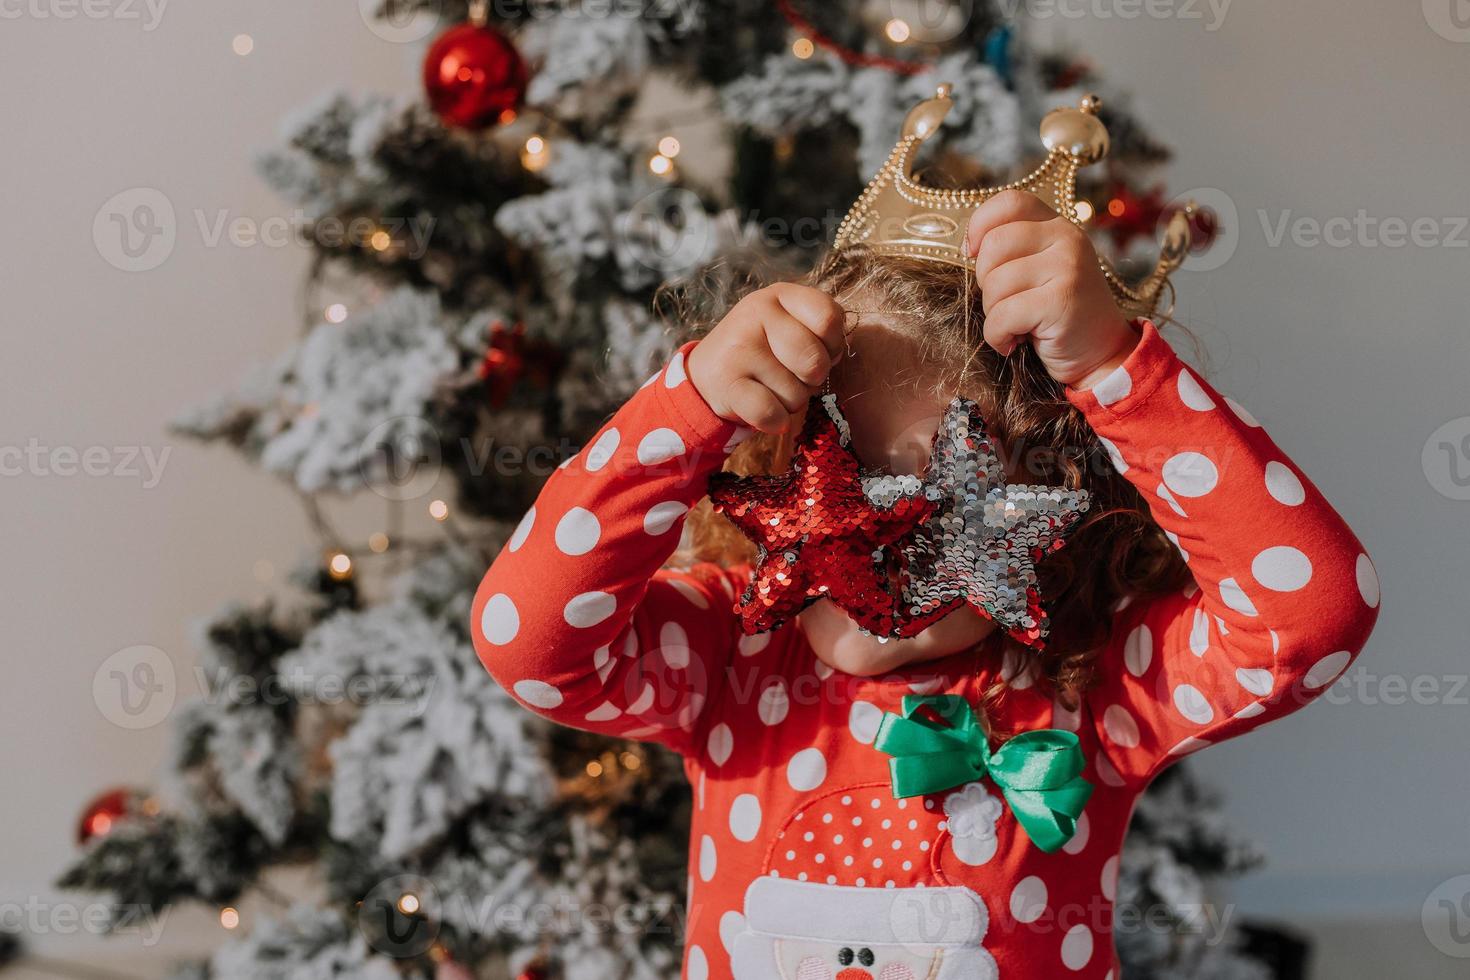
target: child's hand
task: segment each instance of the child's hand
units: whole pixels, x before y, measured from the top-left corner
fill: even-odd
[[[689,354],[687,371],[691,381],[717,416],[767,432],[783,432],[825,380],[844,350],[845,312],[831,297],[818,289],[792,284],[778,284],[758,290],[743,298]]]
[[[1034,194],[1010,189],[984,202],[972,215],[966,238],[968,255],[976,258],[975,271],[986,316],[984,339],[1005,356],[1026,336],[1054,380],[1085,390],[1118,368],[1137,344],[1138,334],[1123,317],[1102,274],[1091,242],[1082,230],[1053,211]]]

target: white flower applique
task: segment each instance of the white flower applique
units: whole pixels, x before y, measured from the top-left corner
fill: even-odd
[[[943,804],[947,820],[947,828],[953,840],[954,853],[959,860],[968,865],[977,866],[986,863],[994,854],[997,847],[996,824],[1005,809],[1001,801],[990,795],[981,783],[973,782],[950,795]]]

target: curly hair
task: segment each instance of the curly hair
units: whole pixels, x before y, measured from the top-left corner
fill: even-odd
[[[1108,638],[1114,611],[1126,600],[1179,590],[1189,577],[1179,552],[1152,519],[1140,494],[1115,469],[1101,442],[1028,344],[1004,358],[983,342],[984,313],[969,270],[936,263],[881,256],[857,247],[830,254],[804,281],[832,295],[844,308],[880,310],[888,324],[918,344],[924,362],[936,366],[945,393],[968,396],[979,404],[988,427],[1017,482],[1084,488],[1092,495],[1092,506],[1062,548],[1038,564],[1038,576],[1053,625],[1045,651],[1039,657],[1039,674],[1071,706],[1090,681],[1097,652]],[[691,514],[691,558],[729,564],[751,561],[752,545],[704,502]],[[757,435],[736,450],[725,469],[742,474],[781,472],[791,456],[790,436]],[[685,330],[696,336],[702,327]]]

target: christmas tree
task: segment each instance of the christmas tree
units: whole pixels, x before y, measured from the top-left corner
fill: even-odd
[[[299,491],[321,537],[292,594],[265,605],[226,607],[201,627],[199,651],[210,694],[179,713],[164,793],[109,793],[85,814],[83,852],[62,883],[110,893],[120,910],[204,901],[232,928],[242,896],[277,896],[272,877],[283,867],[311,867],[321,901],[287,902],[179,976],[216,979],[345,976],[666,978],[678,972],[689,798],[678,760],[659,750],[550,727],[517,707],[484,673],[468,641],[469,603],[481,573],[533,499],[542,479],[671,353],[675,332],[660,314],[660,298],[698,281],[797,275],[815,261],[847,207],[891,147],[905,111],[947,81],[959,95],[932,165],[963,179],[1000,179],[1037,157],[1037,122],[1046,111],[1098,91],[1113,142],[1107,165],[1084,185],[1091,227],[1120,268],[1151,248],[1166,202],[1154,179],[1167,154],[1082,59],[1033,50],[999,3],[927,0],[653,0],[644,4],[536,2],[465,5],[418,0],[419,15],[443,17],[425,52],[425,90],[409,98],[336,93],[301,110],[259,165],[265,179],[310,219],[315,250],[301,340],[215,401],[180,418],[180,431],[233,448]],[[1144,800],[1126,856],[1119,902],[1164,911],[1164,926],[1118,936],[1128,977],[1261,977],[1264,969],[1196,926],[1210,880],[1251,863],[1187,773],[1175,769]],[[327,513],[340,496],[361,496],[382,509],[384,529],[359,543],[337,531]],[[405,24],[403,4],[381,14]]]

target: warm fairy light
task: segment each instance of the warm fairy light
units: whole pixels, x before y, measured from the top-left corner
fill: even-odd
[[[679,140],[673,136],[666,136],[659,141],[658,146],[658,150],[660,154],[671,159],[678,156],[682,148]]]
[[[238,927],[240,923],[240,915],[237,909],[228,906],[221,909],[219,913],[219,920],[222,927],[228,930],[232,930]]]
[[[388,232],[380,229],[372,234],[370,241],[370,245],[376,250],[380,252],[387,250],[392,243],[392,239]]]
[[[232,41],[232,48],[235,53],[240,56],[244,56],[248,55],[253,51],[254,45],[253,39],[250,35],[241,33],[235,36]]]
[[[380,554],[388,550],[390,543],[389,536],[383,532],[375,532],[369,536],[368,543],[370,550],[375,553]]]
[[[406,915],[412,915],[418,912],[421,906],[419,898],[412,893],[404,893],[398,901],[397,906],[400,912]]]
[[[443,499],[435,499],[428,505],[428,513],[434,520],[442,522],[447,519],[449,512],[448,504]]]
[[[521,155],[522,164],[528,171],[536,172],[544,168],[549,161],[550,153],[550,148],[547,140],[542,135],[533,135],[526,140]]]
[[[885,26],[885,34],[890,41],[899,44],[906,42],[911,37],[911,28],[906,22],[900,19],[892,19]]]
[[[658,176],[667,176],[672,172],[673,166],[673,161],[668,157],[660,153],[653,156],[650,160],[648,165],[651,172]]]
[[[1078,200],[1075,205],[1075,210],[1078,222],[1085,222],[1090,220],[1094,215],[1094,209],[1091,203],[1085,200]]]
[[[1113,217],[1117,218],[1123,216],[1126,210],[1126,202],[1119,198],[1112,198],[1108,204],[1108,213]]]
[[[815,52],[815,44],[808,38],[802,37],[797,39],[793,42],[792,49],[793,54],[799,59],[805,60],[811,58]]]
[[[603,765],[597,760],[592,760],[587,763],[585,769],[588,776],[593,778],[597,778],[601,777],[604,771]]]
[[[333,578],[340,581],[349,578],[352,573],[352,559],[345,552],[336,552],[329,559],[328,566],[329,572]]]
[[[624,768],[630,771],[637,771],[641,766],[641,759],[635,754],[631,752],[625,752],[620,756],[620,760]]]
[[[110,815],[103,813],[96,813],[91,818],[89,822],[89,831],[92,836],[101,836],[105,835],[110,831],[113,821]]]
[[[334,303],[325,308],[324,317],[328,322],[335,324],[342,323],[348,317],[348,311],[346,306],[341,303]]]

